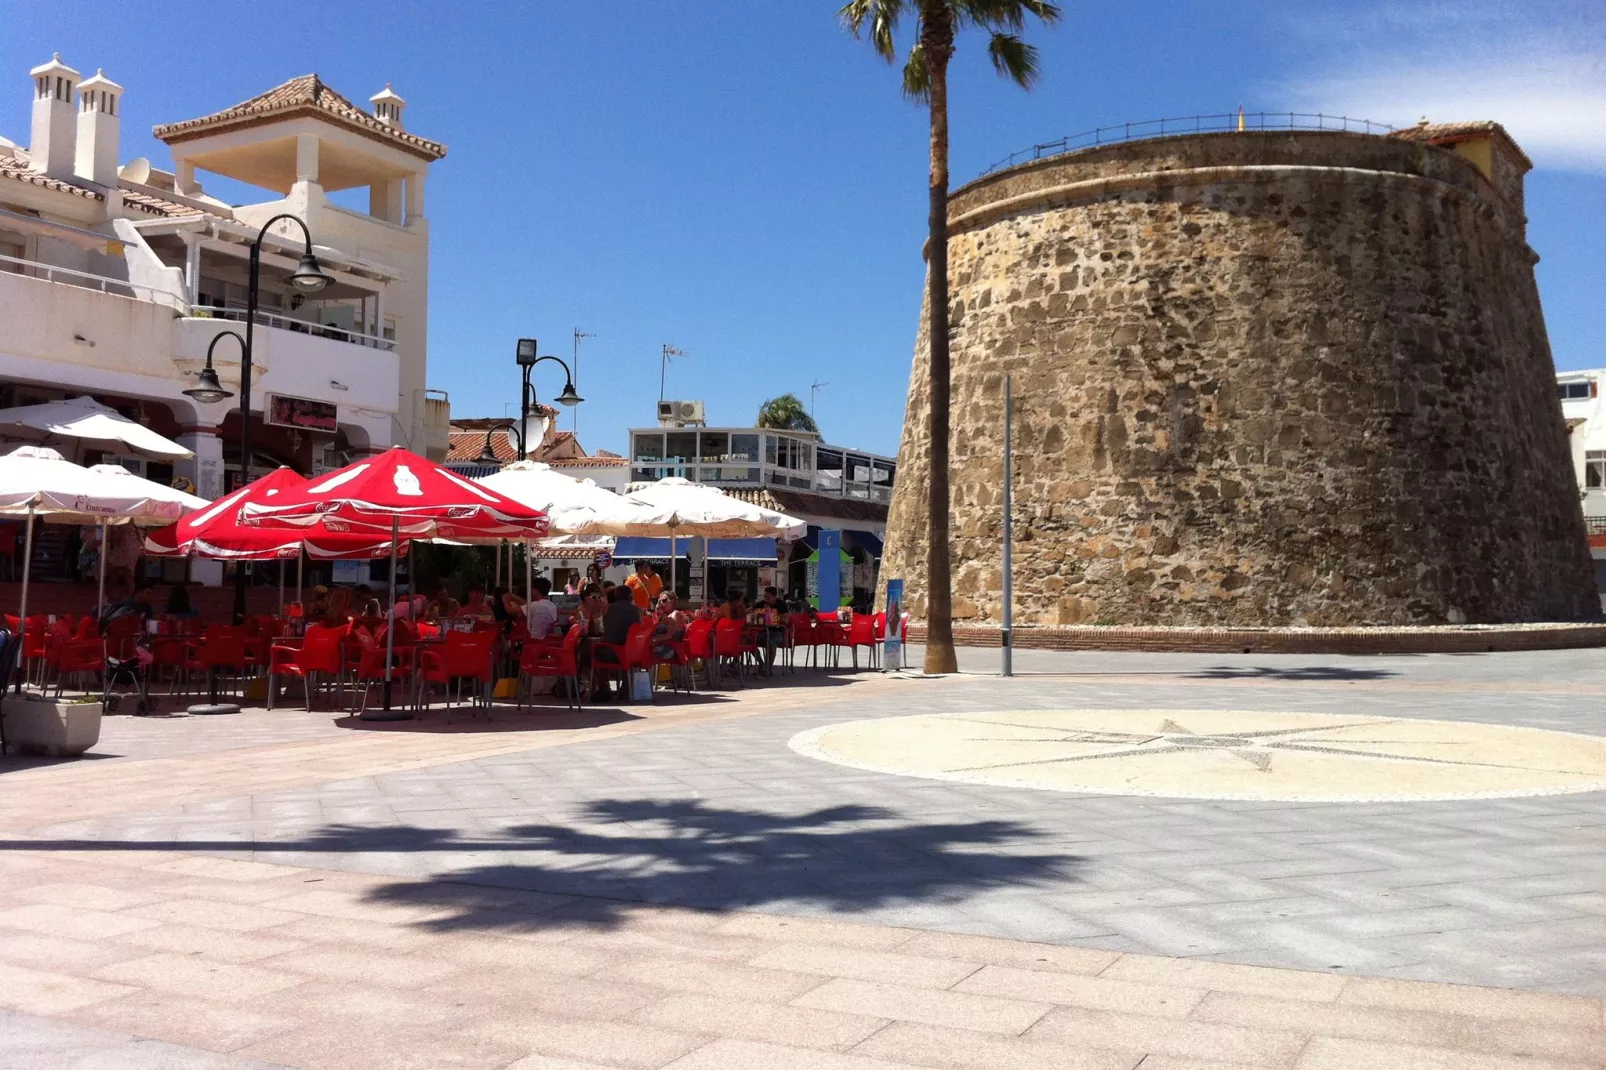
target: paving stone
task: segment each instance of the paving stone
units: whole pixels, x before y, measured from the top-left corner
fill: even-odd
[[[958,983],[950,991],[997,996],[1075,1006],[1176,1018],[1185,1017],[1205,996],[1205,990],[1124,980],[1027,970],[1002,966],[986,966]]]
[[[461,1034],[554,1057],[593,1061],[630,1070],[655,1070],[704,1045],[710,1039],[707,1035],[686,1033],[630,1022],[598,1021],[525,1012],[515,1016],[497,1017],[466,1028]]]
[[[634,1021],[688,1033],[703,1033],[795,1047],[846,1050],[887,1025],[887,1020],[863,1015],[759,1003],[732,996],[671,995],[633,1014]]]
[[[751,960],[751,965],[801,973],[938,988],[948,988],[980,969],[979,963],[925,957],[895,952],[883,952],[818,944],[797,943],[780,946]]]
[[[855,1013],[890,1019],[952,1026],[986,1032],[1014,1035],[1024,1031],[1051,1009],[1046,1003],[836,978],[793,1001],[796,1006]]]
[[[9,965],[0,965],[0,1007],[32,1014],[45,1015],[60,1014],[133,992],[134,988],[124,984]]]
[[[763,968],[767,954],[748,966],[693,960],[687,961],[674,956],[633,957],[605,966],[594,975],[597,979],[616,979],[669,989],[673,991],[767,1002],[785,1003],[817,987],[824,981],[815,971],[795,972],[791,967]]]
[[[852,1055],[844,1055],[743,1040],[720,1039],[668,1065],[668,1070],[750,1070],[755,1067],[763,1067],[767,1070],[909,1070],[910,1064],[898,1063]]]
[[[1348,981],[1343,976],[1215,962],[1196,959],[1175,959],[1126,954],[1099,975],[1103,978],[1126,980],[1300,1000],[1329,1001],[1336,1000]]]
[[[191,996],[179,998],[170,993],[141,990],[107,1001],[94,1003],[70,1012],[70,1017],[77,1022],[181,1045],[223,1052],[230,1052],[295,1028],[301,1019],[274,1013],[266,1006],[237,1006]]]
[[[1485,1054],[1347,1039],[1317,1037],[1312,1040],[1295,1065],[1295,1070],[1355,1070],[1361,1066],[1369,1070],[1591,1070],[1598,1064]]]
[[[1296,1022],[1263,1023],[1285,1025],[1289,1029],[1251,1028],[1188,1020],[1177,1020],[1079,1008],[1060,1008],[1044,1016],[1027,1034],[1029,1039],[1065,1044],[1144,1051],[1149,1053],[1242,1064],[1246,1066],[1283,1068],[1291,1065],[1308,1039]]]
[[[35,904],[0,912],[0,930],[13,929],[90,941],[109,938],[160,925],[161,921],[124,914],[53,904]]]
[[[385,1020],[343,1019],[333,1022],[310,1025],[251,1045],[237,1054],[277,1063],[317,1070],[431,1070],[438,1067],[459,1070],[487,1070],[504,1067],[528,1052],[525,1048],[476,1036],[425,1029],[407,1029]]]
[[[200,959],[193,955],[157,954],[113,964],[96,970],[92,976],[102,980],[238,1004],[248,1004],[271,992],[300,983],[302,979],[299,975],[265,969],[258,966],[232,964]]]
[[[1150,1066],[1141,1050],[1119,1051],[1076,1043],[1060,1043],[1026,1037],[1005,1037],[936,1025],[894,1021],[852,1050],[854,1054],[950,1070],[1132,1070],[1140,1065]]]

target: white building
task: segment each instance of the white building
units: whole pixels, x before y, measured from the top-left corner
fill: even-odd
[[[1595,563],[1597,585],[1606,597],[1606,403],[1602,396],[1602,384],[1606,382],[1606,368],[1557,373],[1558,392],[1567,426],[1576,481],[1583,509],[1591,553]]]
[[[265,221],[286,212],[306,222],[322,270],[334,284],[305,298],[284,283],[304,249],[300,227],[281,221],[264,238],[251,396],[253,473],[283,463],[308,474],[399,443],[439,461],[447,456],[449,411],[445,396],[426,389],[429,232],[424,189],[429,165],[445,155],[444,146],[405,130],[404,101],[387,86],[364,111],[309,74],[210,116],[156,126],[153,133],[172,150],[171,171],[138,158],[119,165],[119,129],[126,112],[123,88],[99,72],[87,79],[57,58],[30,71],[32,126],[26,148],[0,137],[0,407],[86,393],[188,446],[197,458],[170,467],[128,459],[129,466],[157,478],[189,478],[202,496],[217,497],[238,477],[240,346],[226,337],[215,348],[216,371],[234,399],[201,405],[182,393],[195,384],[209,345],[223,331],[243,332],[250,249]],[[265,191],[261,202],[232,206],[204,191],[201,173],[225,176]],[[367,211],[335,205],[326,194],[365,186]]]

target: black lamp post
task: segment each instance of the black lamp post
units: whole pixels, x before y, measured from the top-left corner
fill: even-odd
[[[241,486],[249,483],[251,424],[250,401],[253,353],[253,328],[258,306],[262,244],[270,228],[281,220],[291,220],[303,231],[304,249],[296,270],[285,278],[286,282],[300,293],[309,294],[319,292],[334,281],[322,272],[312,249],[310,232],[304,222],[293,214],[284,213],[273,217],[263,224],[251,246],[247,312],[242,350],[239,409],[241,418]],[[245,613],[247,572],[243,564],[236,570],[233,615],[233,624],[238,625],[244,623]],[[202,387],[208,386],[202,372]]]
[[[225,330],[217,333],[211,341],[207,349],[205,366],[198,376],[197,386],[181,392],[201,404],[214,404],[232,397],[233,393],[223,388],[213,365],[213,353],[218,342],[225,337],[231,337],[241,346],[243,355],[246,344],[245,340],[236,332]]]
[[[538,355],[538,341],[532,338],[518,339],[516,350],[516,361],[521,369],[521,412],[518,437],[519,460],[527,460],[528,446],[525,435],[529,413],[535,403],[534,393],[531,380],[534,367],[541,362],[552,361],[560,364],[565,372],[565,387],[553,400],[567,407],[573,407],[585,400],[575,391],[569,366],[558,357],[549,355]],[[486,449],[482,454],[482,461],[489,454],[493,464],[495,459],[490,449],[490,440],[488,433]]]

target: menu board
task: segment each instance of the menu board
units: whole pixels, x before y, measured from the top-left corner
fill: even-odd
[[[335,433],[338,427],[338,412],[336,404],[275,394],[268,394],[265,422],[272,425]]]

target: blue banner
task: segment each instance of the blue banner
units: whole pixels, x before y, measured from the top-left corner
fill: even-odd
[[[819,533],[817,546],[818,562],[818,611],[826,613],[834,612],[840,604],[841,592],[841,531],[833,529],[822,529]]]

